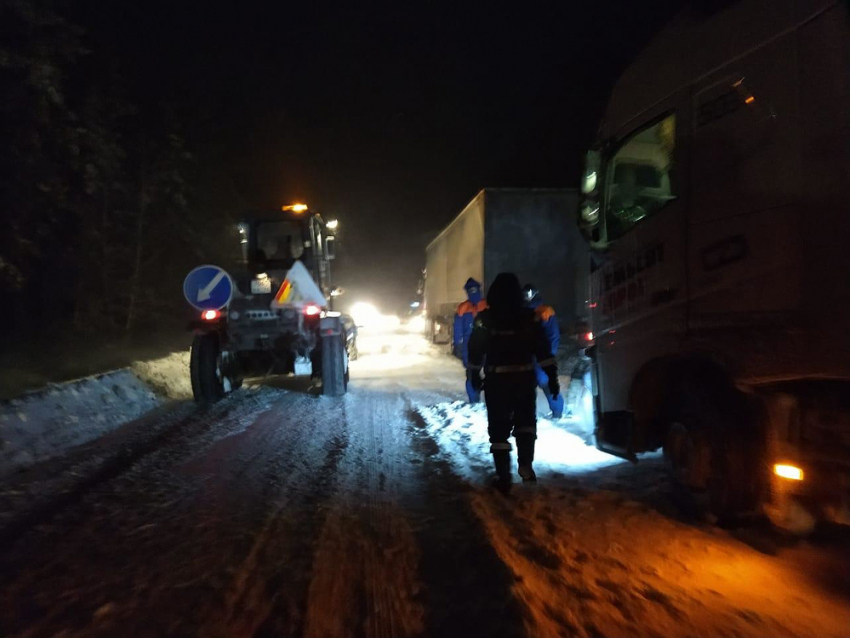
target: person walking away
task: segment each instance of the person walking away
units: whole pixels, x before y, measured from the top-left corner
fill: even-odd
[[[551,306],[545,305],[538,289],[534,284],[526,284],[523,288],[523,295],[526,306],[535,312],[535,316],[542,326],[546,335],[550,349],[550,356],[557,356],[561,338],[559,323],[554,310]],[[535,373],[538,385],[543,391],[554,419],[559,419],[563,417],[564,409],[564,395],[553,395],[549,390],[548,376],[539,365],[535,364]]]
[[[468,362],[468,344],[472,333],[474,320],[478,313],[487,308],[487,302],[482,297],[482,285],[473,278],[469,278],[464,286],[467,296],[467,300],[459,304],[454,320],[453,333],[453,353],[461,358],[465,368]],[[470,403],[478,403],[480,399],[480,391],[476,391],[467,379],[466,386],[467,395]]]
[[[511,445],[508,440],[512,434],[516,441],[518,456],[518,473],[524,481],[536,481],[533,465],[537,425],[536,412],[536,387],[535,363],[547,374],[549,392],[556,398],[560,393],[556,361],[551,355],[550,345],[543,328],[532,310],[524,306],[520,282],[514,273],[500,273],[490,287],[487,298],[489,309],[480,312],[476,318],[469,344],[468,381],[477,391],[484,390],[488,417],[488,431],[497,478],[496,487],[504,492],[510,491],[511,482]],[[486,377],[481,377],[482,369]]]

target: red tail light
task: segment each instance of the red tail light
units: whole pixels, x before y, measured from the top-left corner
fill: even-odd
[[[594,337],[593,332],[587,332],[582,335],[582,336],[584,340],[588,342],[593,341]]]
[[[220,318],[221,314],[220,310],[204,310],[201,316],[204,321],[214,321]]]
[[[321,313],[321,308],[317,305],[313,304],[309,304],[304,307],[303,311],[305,315],[310,316],[315,316]]]

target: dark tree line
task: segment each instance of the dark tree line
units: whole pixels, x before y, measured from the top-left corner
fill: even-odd
[[[0,269],[0,327],[5,338],[34,337],[52,330],[127,332],[145,328],[164,319],[185,317],[180,287],[183,275],[202,260],[221,259],[229,248],[233,223],[229,216],[241,208],[238,198],[215,170],[209,149],[194,153],[186,139],[187,123],[165,105],[141,106],[142,100],[135,100],[131,83],[122,82],[120,67],[101,72],[110,65],[89,48],[84,31],[63,16],[49,0],[0,0]]]

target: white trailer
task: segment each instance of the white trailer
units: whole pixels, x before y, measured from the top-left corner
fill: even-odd
[[[834,0],[745,0],[710,11],[693,9],[678,16],[627,69],[614,88],[595,146],[588,155],[579,218],[592,252],[588,308],[596,341],[591,351],[595,374],[596,438],[600,448],[634,460],[640,452],[663,448],[677,483],[721,517],[763,508],[778,525],[808,527],[819,517],[850,522],[850,260],[847,255],[850,224],[850,57],[847,3]]]

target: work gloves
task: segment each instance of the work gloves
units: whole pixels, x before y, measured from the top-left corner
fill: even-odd
[[[560,386],[558,376],[557,367],[553,365],[544,368],[544,372],[547,374],[548,380],[548,388],[550,393],[553,397],[557,397],[560,393]]]
[[[471,385],[473,389],[477,392],[481,392],[484,385],[484,381],[480,374],[480,370],[467,370],[467,378]]]

